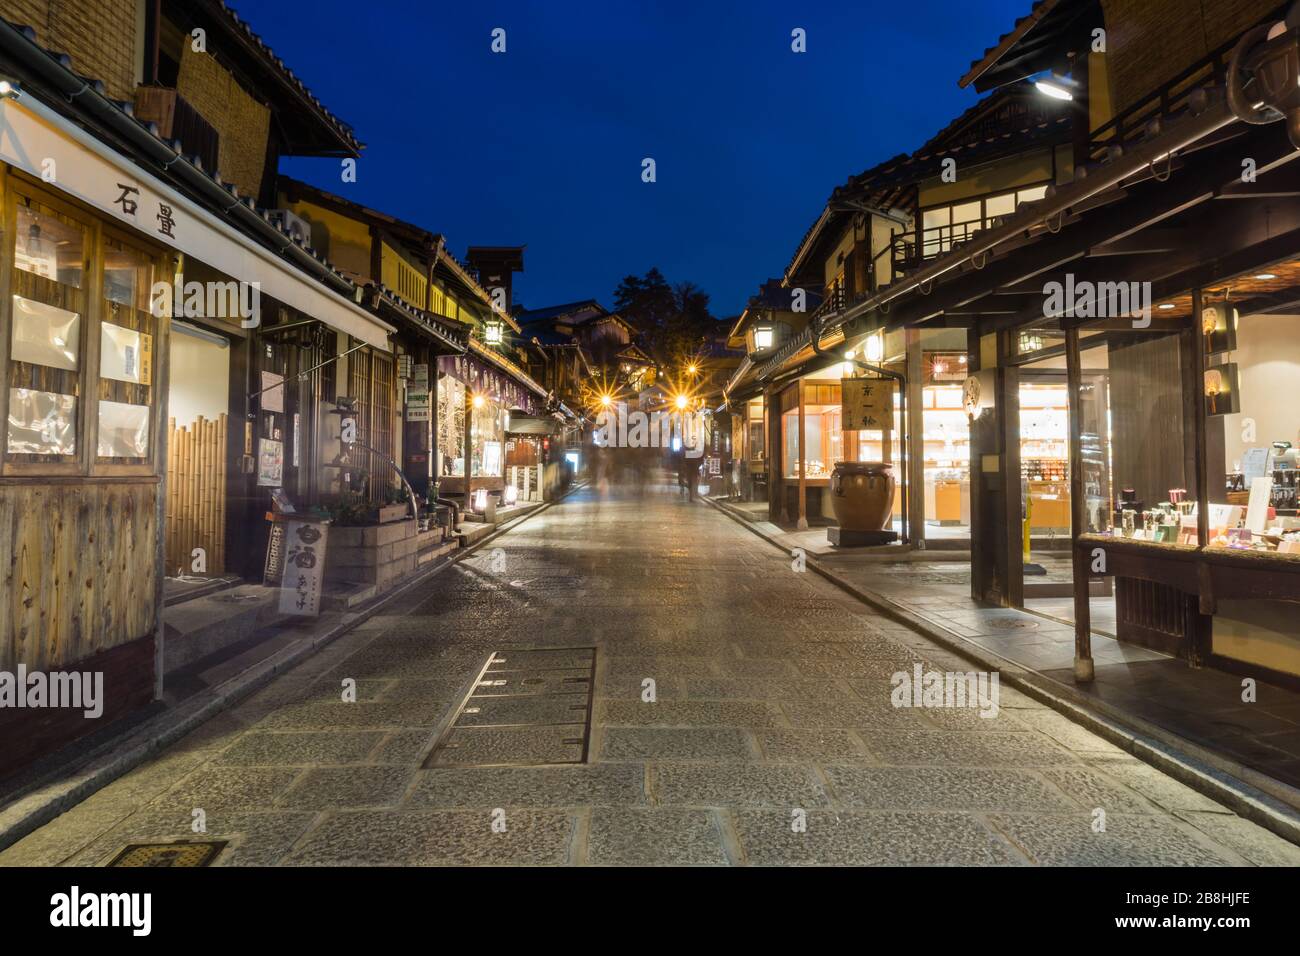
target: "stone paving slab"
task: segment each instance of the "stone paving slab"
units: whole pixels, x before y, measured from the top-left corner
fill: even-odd
[[[920,811],[993,811],[1058,812],[1078,809],[1069,798],[1043,776],[1030,771],[956,767],[918,768],[827,766],[825,773],[837,802],[846,807],[875,810],[902,809]]]
[[[638,764],[596,764],[567,767],[447,768],[420,772],[406,805],[414,807],[534,807],[631,806],[646,803],[645,768]]]
[[[1161,817],[1107,814],[1104,833],[1094,830],[1095,820],[1090,813],[1054,815],[992,815],[991,822],[1034,862],[1044,865],[1065,866],[1153,866],[1170,867],[1239,865],[1242,861],[1232,851],[1217,850],[1193,830]]]
[[[362,763],[386,735],[381,731],[355,732],[323,731],[317,732],[259,732],[244,734],[234,745],[222,751],[216,759],[217,764],[252,766],[308,766],[320,764]]]
[[[973,815],[950,813],[807,811],[804,831],[794,831],[792,811],[772,810],[738,810],[731,813],[746,862],[752,865],[929,865],[962,866],[1016,865],[1024,859]]]
[[[735,766],[712,764],[652,764],[650,776],[652,793],[656,801],[663,804],[681,804],[706,807],[822,807],[831,805],[825,789],[815,773],[808,768],[760,765]]]
[[[293,785],[276,800],[276,806],[296,810],[321,810],[339,808],[381,807],[393,806],[401,802],[414,776],[413,770],[406,767],[374,766],[317,768],[306,771]]]
[[[754,760],[757,755],[751,737],[743,731],[732,728],[699,729],[621,728],[604,729],[601,759],[645,761],[651,759],[695,760],[712,760],[721,758],[735,760]]]
[[[600,807],[591,813],[587,862],[594,865],[673,866],[726,865],[729,861],[723,845],[722,828],[715,814],[707,811],[669,808],[637,809]]]
[[[776,726],[780,718],[779,712],[762,702],[694,700],[684,701],[661,701],[654,703],[603,700],[597,705],[596,720],[606,726],[706,727],[715,726],[756,727]]]
[[[567,813],[551,811],[515,811],[504,814],[505,832],[493,831],[493,815],[488,810],[385,810],[381,811],[349,811],[328,815],[302,838],[284,862],[297,865],[559,865],[569,861],[574,819]]]

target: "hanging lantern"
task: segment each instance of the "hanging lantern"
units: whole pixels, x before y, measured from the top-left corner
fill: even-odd
[[[502,323],[498,320],[493,320],[486,323],[485,330],[485,342],[490,345],[500,345],[503,340],[503,328]]]

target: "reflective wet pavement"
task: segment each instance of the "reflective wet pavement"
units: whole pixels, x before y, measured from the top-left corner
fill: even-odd
[[[893,707],[890,677],[899,671],[965,672],[969,667],[913,632],[878,616],[709,506],[662,487],[640,498],[585,489],[500,536],[248,699],[3,853],[0,864],[104,864],[130,843],[174,839],[230,841],[215,864],[1070,864],[1299,864],[1300,850],[1011,689],[1001,687],[997,717],[981,718],[976,707]],[[547,765],[546,760],[572,760],[572,729],[557,730],[546,705],[507,695],[515,703],[487,705],[488,714],[526,715],[476,727],[461,706],[493,653],[562,647],[597,648],[588,763]],[[422,766],[449,733],[467,738],[459,763],[499,763],[506,752],[524,754],[513,766]],[[348,681],[355,681],[355,703],[342,699]]]

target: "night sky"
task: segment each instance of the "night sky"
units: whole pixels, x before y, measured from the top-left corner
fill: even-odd
[[[610,304],[619,278],[658,265],[671,281],[692,280],[711,293],[715,315],[734,316],[766,277],[779,276],[833,187],[883,159],[916,148],[978,98],[956,84],[968,65],[1030,9],[1030,0],[913,0],[909,2],[653,2],[450,3],[337,0],[238,2],[232,4],[334,114],[352,125],[366,146],[355,183],[341,183],[338,160],[286,158],[282,171],[445,235],[458,257],[472,244],[526,244],[525,273],[517,279],[515,299],[531,308],[592,297]],[[793,28],[806,29],[808,52],[796,55],[790,48]],[[506,29],[507,53],[489,51],[494,27]],[[644,157],[656,159],[658,182],[640,181]]]

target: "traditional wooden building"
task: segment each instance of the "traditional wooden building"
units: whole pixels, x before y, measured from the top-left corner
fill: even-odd
[[[982,99],[913,153],[896,156],[839,186],[798,246],[778,287],[766,287],[732,334],[746,337],[750,360],[728,387],[728,400],[750,403],[745,421],[766,420],[764,474],[772,520],[801,527],[834,523],[829,491],[836,461],[891,462],[896,482],[892,530],[911,547],[968,548],[971,524],[968,424],[960,402],[967,348],[966,333],[959,323],[933,329],[892,331],[870,336],[844,334],[835,320],[953,249],[961,247],[1023,205],[1041,199],[1051,185],[1072,175],[1070,109],[1023,84]],[[844,431],[841,421],[841,382],[844,378],[881,377],[894,395],[891,428]]]
[[[98,24],[92,35],[40,3],[0,4],[0,61],[5,82],[0,176],[4,199],[0,261],[0,361],[9,380],[0,393],[0,418],[8,428],[0,456],[1,670],[103,674],[103,713],[90,719],[80,709],[2,710],[0,775],[157,697],[164,673],[189,651],[183,641],[162,647],[164,578],[180,571],[261,571],[266,510],[273,491],[311,488],[320,451],[318,401],[340,338],[385,351],[393,328],[356,303],[353,283],[274,223],[263,207],[279,154],[357,156],[360,144],[222,3],[147,3],[139,21],[133,4],[87,3],[76,22]],[[219,53],[203,52],[192,38],[200,26]]]
[[[817,337],[845,336],[849,345],[873,335],[958,326],[968,337],[965,401],[971,420],[972,592],[977,598],[1023,607],[1059,591],[1072,597],[1078,680],[1092,679],[1092,622],[1104,620],[1120,640],[1152,647],[1193,661],[1293,683],[1299,675],[1300,525],[1295,499],[1297,424],[1290,395],[1295,373],[1297,275],[1296,169],[1300,8],[1261,0],[1188,11],[1183,4],[1041,0],[963,79],[984,89],[1030,82],[1045,95],[1069,97],[1073,168],[1041,196],[814,329]],[[1048,556],[1026,547],[1030,517],[1048,504],[1067,513],[1071,560],[1058,580],[1041,580]],[[1030,383],[1060,395],[1051,405],[1026,401]]]

